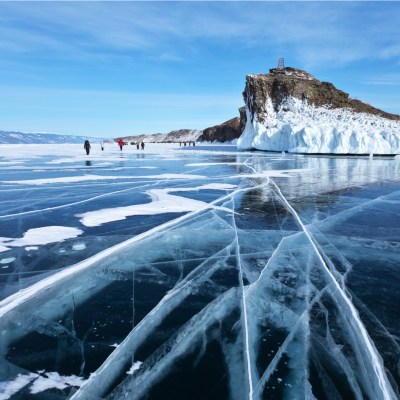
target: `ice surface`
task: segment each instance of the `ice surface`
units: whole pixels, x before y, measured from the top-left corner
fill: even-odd
[[[0,398],[5,399],[137,399],[385,399],[398,399],[400,348],[399,309],[400,163],[394,158],[299,156],[237,151],[231,146],[198,146],[190,148],[148,144],[144,153],[126,145],[122,154],[115,148],[96,150],[88,157],[83,156],[81,146],[68,145],[62,150],[49,145],[14,147],[14,157],[22,163],[13,166],[7,148],[0,147],[1,209],[0,244],[4,247],[0,260],[0,306]],[[79,178],[92,175],[103,178],[83,181]]]
[[[110,180],[135,178],[136,179],[144,178],[149,179],[158,179],[162,178],[167,179],[200,179],[205,177],[197,175],[181,174],[159,174],[161,175],[153,176],[149,175],[143,176],[129,176],[131,175],[123,176],[105,176],[93,175],[73,176],[56,178],[40,179],[25,180],[9,181],[3,181],[3,183],[11,184],[34,185],[38,185],[60,183],[70,183],[86,181],[101,180]]]
[[[356,113],[348,109],[332,109],[325,107],[316,107],[298,99],[290,96],[281,105],[278,111],[275,111],[271,98],[267,99],[265,107],[267,116],[265,122],[260,122],[257,115],[251,115],[246,106],[247,119],[246,126],[237,144],[240,149],[253,149],[275,151],[285,151],[297,153],[356,154],[400,154],[400,122],[365,113]]]

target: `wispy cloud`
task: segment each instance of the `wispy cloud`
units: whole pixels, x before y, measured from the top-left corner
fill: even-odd
[[[400,57],[400,49],[396,39],[398,26],[400,22],[400,5],[396,3],[385,3],[377,7],[375,3],[349,2],[145,2],[72,2],[17,3],[0,3],[0,37],[4,38],[0,44],[3,51],[40,51],[52,50],[60,54],[93,55],[134,51],[154,56],[158,54],[161,59],[166,61],[184,59],[191,50],[195,52],[203,45],[233,41],[239,45],[261,50],[275,48],[285,48],[306,64],[312,65],[316,62],[331,62],[344,64],[369,57],[380,58]]]
[[[390,86],[400,86],[400,74],[392,74],[388,75],[381,75],[370,77],[366,79],[361,80],[362,85],[363,84],[369,85]]]

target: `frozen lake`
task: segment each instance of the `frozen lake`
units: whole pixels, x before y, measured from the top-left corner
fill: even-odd
[[[289,154],[236,151],[234,146],[210,146],[182,147],[169,144],[147,144],[144,151],[126,145],[122,153],[117,146],[93,144],[91,155],[85,156],[83,145],[0,145],[0,194],[0,399],[122,399],[173,400],[315,399],[397,399],[400,382],[400,158],[306,156]]]

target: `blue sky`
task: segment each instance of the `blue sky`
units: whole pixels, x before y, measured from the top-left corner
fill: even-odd
[[[322,81],[330,81],[338,88],[387,112],[400,113],[400,2],[193,2],[114,2],[78,2],[4,2],[0,2],[0,130],[9,130],[113,137],[134,134],[165,132],[180,128],[201,129],[220,123],[238,115],[238,108],[243,105],[242,94],[246,74],[266,72],[277,65],[279,57],[284,56],[286,65],[306,70]]]

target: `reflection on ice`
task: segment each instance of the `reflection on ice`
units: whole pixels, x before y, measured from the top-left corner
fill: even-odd
[[[400,349],[398,324],[400,297],[397,286],[399,275],[399,218],[398,163],[392,159],[345,158],[280,156],[254,153],[204,152],[198,146],[189,152],[176,150],[180,157],[150,158],[152,164],[171,169],[139,186],[131,182],[141,176],[133,167],[129,190],[117,191],[92,180],[91,187],[77,186],[51,201],[52,215],[72,229],[81,229],[79,237],[66,237],[62,249],[38,241],[34,252],[9,246],[3,254],[0,265],[10,265],[4,278],[4,294],[18,281],[22,287],[0,302],[0,392],[4,399],[30,399],[38,392],[43,398],[78,399],[166,399],[173,392],[173,399],[398,399]],[[40,228],[30,214],[24,214],[26,205],[22,198],[19,204],[3,203],[3,222],[19,221],[22,232]],[[33,260],[55,251],[75,258],[76,262],[39,270]],[[37,209],[47,204],[35,191],[31,192],[37,199]],[[24,285],[20,277],[32,273],[32,284]],[[104,244],[91,253],[91,239]],[[21,233],[8,232],[7,237],[24,237]],[[42,172],[31,179],[50,179]],[[124,168],[129,166],[129,152],[126,156]],[[42,227],[46,227],[47,212],[43,217]],[[98,196],[98,202],[84,201]]]

